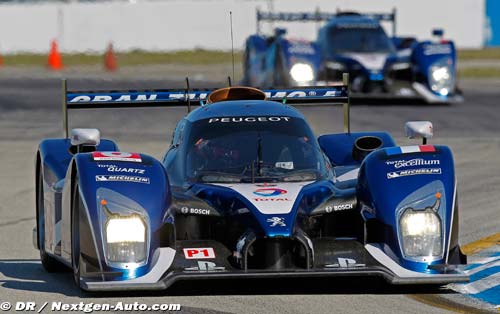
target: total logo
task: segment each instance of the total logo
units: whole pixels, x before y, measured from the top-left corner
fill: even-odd
[[[264,197],[272,197],[286,194],[287,192],[286,190],[278,188],[259,188],[253,192],[253,194]]]

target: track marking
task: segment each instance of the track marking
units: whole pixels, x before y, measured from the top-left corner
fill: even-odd
[[[500,233],[497,233],[478,240],[465,245],[461,247],[464,254],[469,255],[475,254],[486,249],[491,247],[495,245],[500,245]]]
[[[473,314],[492,313],[492,310],[481,309],[449,300],[439,295],[435,295],[409,294],[408,297],[425,304],[457,313],[469,313]],[[469,257],[470,256],[478,253],[484,250],[500,244],[500,233],[496,233],[465,245],[461,246],[462,252]],[[487,265],[483,264],[465,271],[472,275],[472,274],[491,267],[491,265],[485,266]],[[490,262],[494,259],[499,260],[499,255],[494,257],[490,257],[478,262]],[[498,263],[494,263],[495,267]]]

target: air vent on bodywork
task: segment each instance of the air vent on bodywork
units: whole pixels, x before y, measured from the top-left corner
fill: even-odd
[[[353,159],[360,162],[371,152],[382,147],[383,143],[382,139],[376,136],[363,136],[356,139],[353,149],[352,154]]]

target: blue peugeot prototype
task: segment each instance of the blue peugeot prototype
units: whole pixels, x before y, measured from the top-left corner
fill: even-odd
[[[466,262],[458,243],[458,215],[456,181],[452,153],[447,146],[424,144],[432,135],[432,123],[424,121],[409,121],[405,125],[407,137],[423,139],[424,145],[398,146],[387,132],[351,132],[349,126],[348,86],[322,87],[262,91],[247,87],[229,87],[216,90],[172,90],[64,92],[64,138],[46,139],[40,143],[36,155],[36,226],[33,231],[33,243],[39,251],[43,267],[50,272],[71,268],[77,285],[88,291],[146,289],[166,289],[178,280],[221,278],[264,278],[350,276],[379,276],[394,284],[442,284],[467,281],[469,277],[455,266]],[[120,151],[113,140],[101,139],[98,129],[68,129],[68,109],[168,106],[187,106],[189,112],[177,125],[167,152],[161,161],[145,154]],[[345,133],[316,136],[304,117],[294,105],[311,106],[318,103],[330,105],[343,104]]]
[[[370,14],[361,14],[353,12],[340,12],[333,14],[316,11],[311,13],[274,13],[257,11],[257,34],[249,37],[246,41],[244,60],[244,83],[253,86],[284,86],[329,85],[342,80],[342,74],[346,72],[350,74],[352,91],[356,97],[373,98],[389,97],[422,99],[430,103],[443,102],[455,102],[463,100],[456,85],[456,54],[454,42],[443,39],[443,30],[435,29],[432,33],[437,37],[436,41],[419,41],[413,37],[396,37],[396,13]],[[312,42],[287,38],[285,28],[276,28],[272,36],[262,35],[260,23],[265,21],[270,22],[309,22],[324,23],[319,29],[316,41]],[[392,37],[388,36],[381,24],[383,21],[392,22]]]

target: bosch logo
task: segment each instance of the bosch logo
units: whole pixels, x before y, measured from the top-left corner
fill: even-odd
[[[342,204],[338,205],[328,206],[325,207],[325,211],[328,213],[330,213],[334,211],[340,211],[350,209],[351,209],[355,206],[353,204],[349,204],[349,203],[347,204]]]
[[[261,188],[259,189],[258,189],[253,192],[255,195],[267,197],[271,197],[281,195],[283,195],[287,193],[287,191],[279,188]]]

